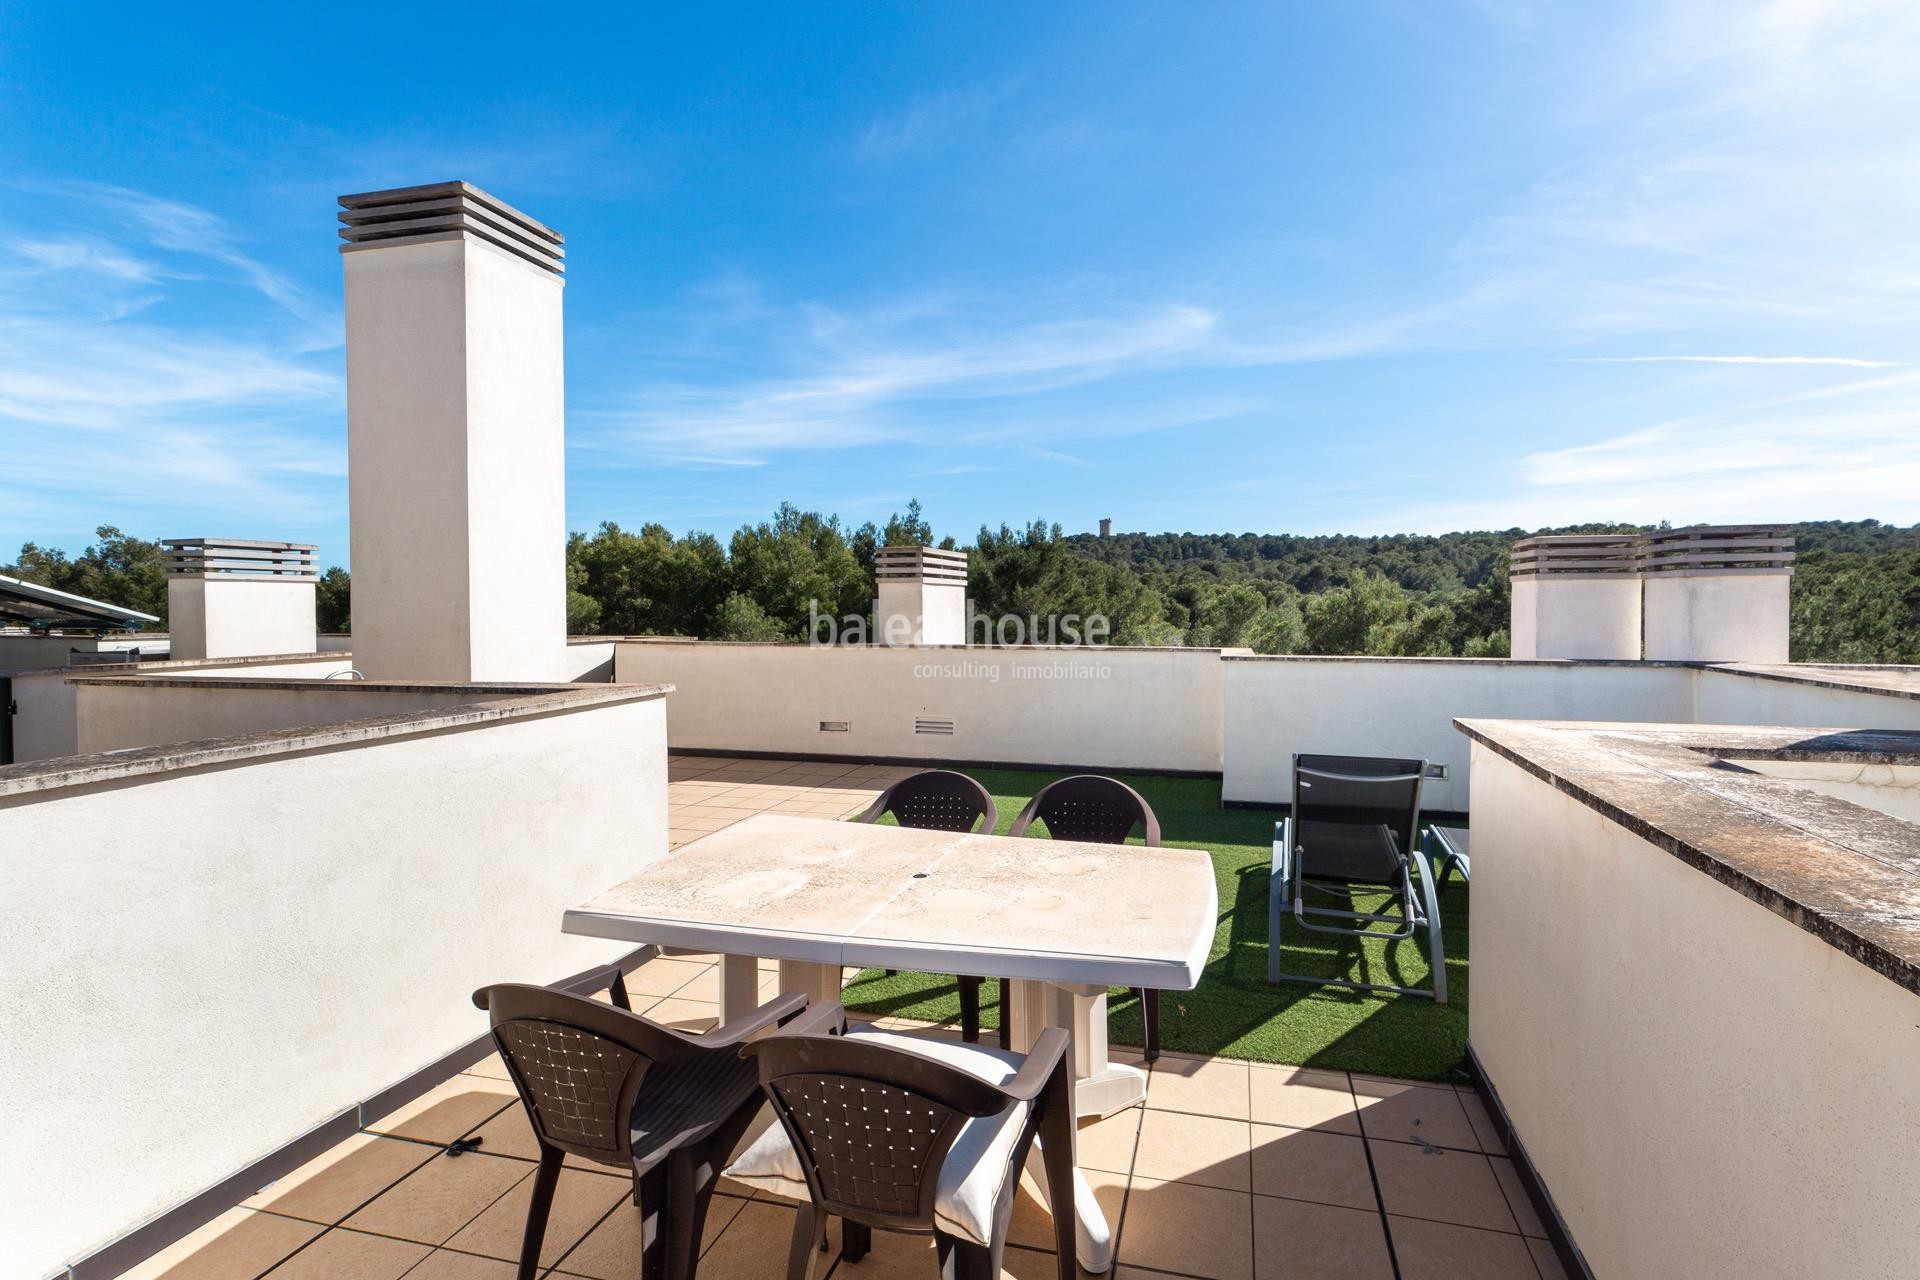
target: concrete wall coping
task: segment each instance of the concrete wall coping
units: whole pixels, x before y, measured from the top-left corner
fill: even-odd
[[[106,674],[164,672],[179,670],[224,669],[257,665],[309,662],[316,663],[334,663],[351,658],[350,649],[330,652],[316,652],[195,659],[158,659],[121,663],[93,663],[81,667],[65,666],[6,672],[11,677],[63,674],[79,677],[92,677]],[[224,679],[221,684],[236,683]]]
[[[1645,725],[1471,719],[1454,721],[1466,736],[1635,834],[1827,942],[1842,953],[1920,995],[1920,843],[1913,823],[1740,766],[1739,760],[1819,761],[1882,765],[1920,765],[1920,732],[1761,727]]]
[[[496,722],[588,710],[599,706],[657,700],[674,691],[672,685],[501,685],[444,683],[431,685],[379,686],[393,691],[440,692],[466,690],[498,697],[465,705],[146,748],[98,753],[0,768],[0,802],[84,787],[165,777],[189,771],[480,726]],[[84,683],[226,688],[251,687],[366,690],[369,683],[271,680],[186,680],[88,677]]]
[[[1867,666],[1793,664],[1707,664],[1704,669],[1725,674],[1881,695],[1920,699],[1920,667],[1887,665]]]

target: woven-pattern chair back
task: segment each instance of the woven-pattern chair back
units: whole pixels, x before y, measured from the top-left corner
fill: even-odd
[[[774,1081],[770,1087],[804,1167],[808,1165],[827,1212],[849,1208],[859,1212],[918,1224],[930,1221],[939,1171],[948,1148],[966,1118],[950,1107],[901,1087],[858,1077],[824,1074],[794,1074]]]
[[[930,770],[911,775],[893,784],[862,818],[871,822],[884,813],[891,813],[900,827],[972,833],[978,823],[982,833],[991,833],[998,822],[997,808],[991,796],[978,782],[964,774],[942,770]]]
[[[1157,846],[1160,842],[1159,824],[1149,804],[1135,790],[1114,779],[1096,775],[1081,775],[1060,780],[1042,789],[1031,801],[1015,825],[1012,834],[1021,836],[1035,818],[1043,822],[1052,838],[1079,842],[1116,844],[1124,843],[1136,827],[1144,828],[1145,844]]]
[[[754,1040],[742,1052],[758,1060],[762,1084],[801,1162],[816,1207],[829,1214],[855,1217],[874,1226],[930,1230],[941,1169],[957,1136],[970,1118],[995,1114],[1012,1103],[1003,1092],[974,1075],[919,1054],[857,1036],[789,1035]]]
[[[494,1030],[496,1041],[521,1091],[535,1128],[549,1144],[580,1155],[612,1162],[624,1158],[630,1141],[631,1093],[627,1087],[650,1063],[634,1050],[577,1027],[535,1018],[500,1023]]]
[[[604,1164],[624,1164],[632,1159],[634,1104],[653,1064],[674,1058],[683,1049],[675,1035],[626,1010],[581,996],[522,984],[496,984],[476,992],[476,1002],[490,1011],[494,1039],[524,1104],[536,1135],[547,1145]]]

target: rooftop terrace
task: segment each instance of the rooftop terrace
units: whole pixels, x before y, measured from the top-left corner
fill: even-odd
[[[1470,1087],[1338,1069],[1301,1069],[1245,1060],[1246,1049],[1230,1057],[1169,1051],[1151,1065],[1122,1050],[1151,1074],[1146,1102],[1082,1126],[1081,1160],[1118,1236],[1118,1275],[1234,1278],[1321,1275],[1553,1279],[1563,1274],[1493,1122]],[[139,1277],[331,1276],[503,1279],[512,1273],[536,1148],[502,1063],[492,1055],[355,1133],[129,1274]],[[676,846],[760,812],[841,818],[860,810],[909,767],[809,760],[671,755],[669,839]],[[1247,984],[1215,990],[1207,983],[1167,1015],[1170,1044],[1240,1030],[1262,1057],[1397,1062],[1395,1037],[1375,1042],[1352,1032],[1403,1007],[1382,996],[1335,996],[1300,988],[1300,998],[1333,1000],[1354,1010],[1336,1034],[1317,1018],[1295,1035],[1260,1040],[1296,993],[1274,993],[1257,1019],[1236,996]],[[583,1164],[561,1181],[544,1274],[628,1280],[638,1243],[629,1179]],[[782,1274],[792,1219],[787,1205],[736,1184],[726,1186],[708,1224],[701,1274],[721,1280]],[[637,1012],[681,1028],[706,1031],[718,1020],[719,977],[715,956],[679,955],[646,959],[627,980]],[[858,1015],[936,1035],[958,1036],[952,1020],[889,1014],[905,990],[914,1013],[941,1002],[954,1015],[951,978],[848,973],[847,999]],[[1216,783],[1136,777],[1156,802],[1169,844],[1199,843],[1220,829]],[[904,1237],[880,1237],[870,1258],[819,1273],[849,1279],[931,1275],[930,1245]],[[1052,1236],[1043,1205],[1022,1194],[1006,1274],[1025,1278],[1051,1274]],[[1420,1004],[1414,1011],[1458,1060],[1465,1016]],[[1052,775],[988,770],[994,791],[1012,799]],[[1115,1038],[1139,1040],[1136,1013],[1115,1010]],[[1271,829],[1270,813],[1227,810],[1229,823]],[[774,965],[762,961],[761,997],[778,993]],[[1230,946],[1208,970],[1229,983]],[[448,1145],[477,1137],[478,1149],[447,1159]]]

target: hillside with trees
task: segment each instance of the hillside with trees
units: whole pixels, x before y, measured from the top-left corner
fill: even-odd
[[[1508,550],[1513,540],[1539,533],[1631,532],[1639,526],[1610,525],[1374,537],[1213,534],[1064,534],[1056,523],[981,528],[971,541],[969,594],[976,612],[1040,621],[1070,614],[1107,617],[1113,644],[1239,646],[1265,653],[1500,656],[1508,652]],[[611,522],[569,538],[566,554],[568,628],[574,634],[680,635],[723,640],[804,640],[811,610],[836,617],[868,614],[874,597],[873,552],[885,545],[961,545],[933,529],[916,501],[883,524],[846,525],[836,517],[783,504],[767,521],[743,526],[725,541],[705,532],[677,535],[655,523],[631,531]],[[1867,520],[1811,522],[1793,526],[1799,557],[1792,595],[1792,655],[1795,661],[1920,664],[1920,525],[1903,527]],[[4,573],[166,617],[166,593],[159,546],[103,525],[94,543],[75,556],[29,543]],[[318,603],[322,631],[350,630],[350,578],[335,566],[319,582]]]

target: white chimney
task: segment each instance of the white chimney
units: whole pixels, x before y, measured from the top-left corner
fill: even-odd
[[[1641,592],[1635,556],[1638,534],[1545,536],[1520,540],[1512,547],[1510,653],[1515,659],[1638,659],[1641,655]]]
[[[1644,536],[1639,557],[1644,590],[1645,654],[1647,659],[1712,662],[1786,663],[1789,659],[1790,598],[1794,540],[1784,526],[1701,526],[1653,532]]]
[[[565,641],[562,236],[468,183],[452,182],[340,197],[346,302],[354,663],[368,678],[485,681],[560,680]]]
[[[884,646],[935,645],[964,645],[967,641],[967,554],[963,551],[921,547],[884,547],[876,553],[877,600],[875,606],[875,642]]]
[[[162,538],[168,589],[170,656],[177,660],[313,653],[317,650],[315,545],[284,542],[203,538]]]

